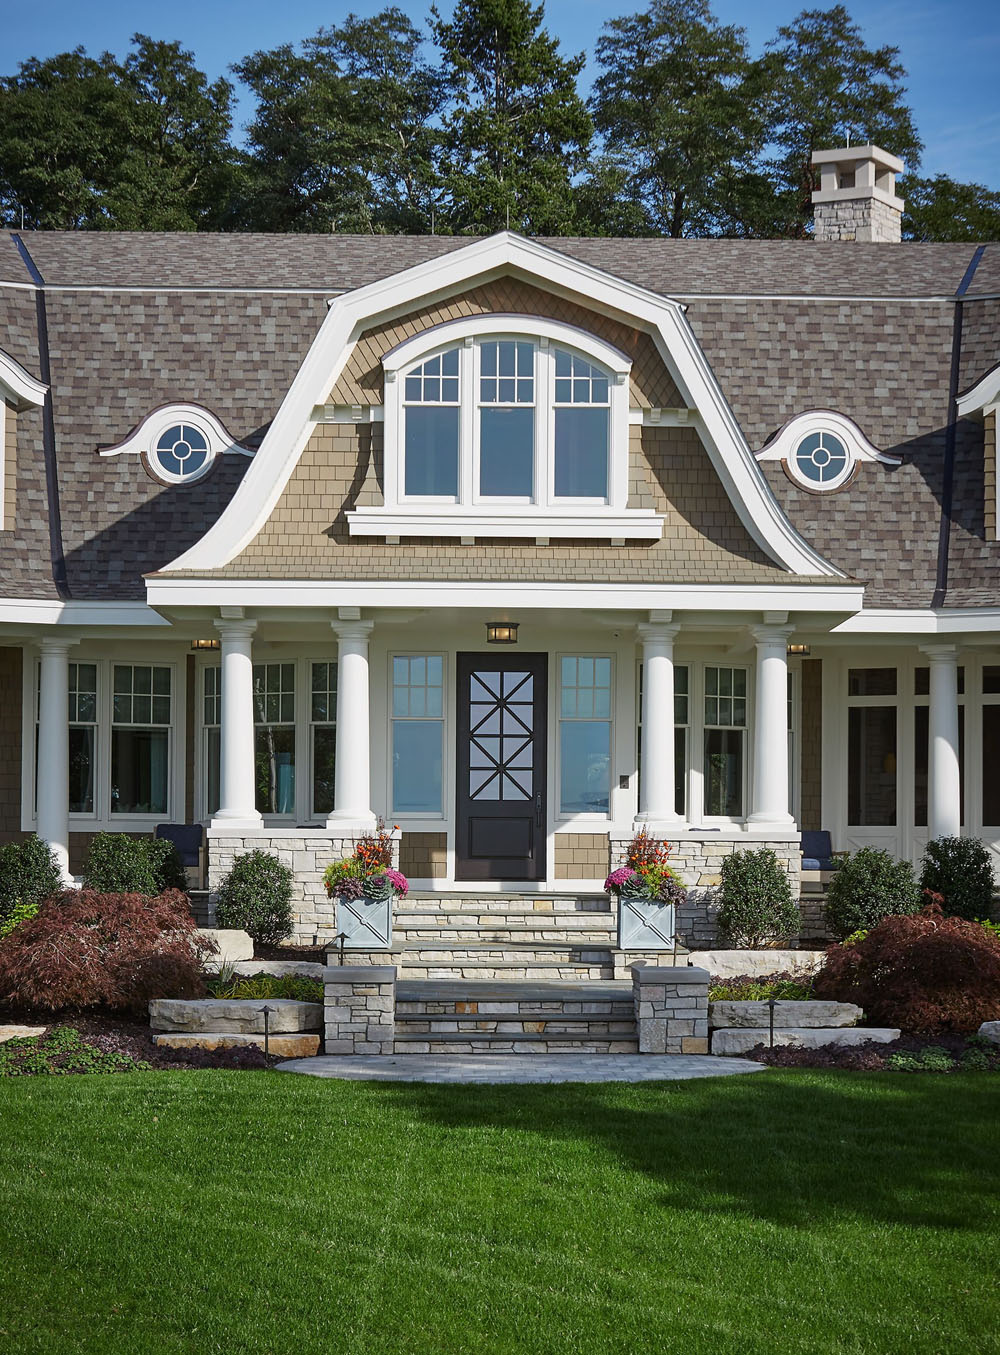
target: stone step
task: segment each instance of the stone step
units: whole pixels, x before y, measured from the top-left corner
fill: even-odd
[[[888,1028],[839,1027],[826,1029],[814,1028],[782,1028],[774,1031],[774,1045],[802,1048],[819,1048],[827,1046],[857,1046],[868,1042],[887,1043],[900,1038],[900,1030]],[[760,1044],[769,1045],[769,1032],[761,1029],[742,1027],[718,1030],[711,1035],[711,1054],[724,1056],[741,1055]]]
[[[321,1030],[323,1025],[323,1004],[276,998],[260,999],[208,999],[154,999],[149,1002],[149,1018],[152,1031],[180,1033],[200,1033],[260,1034],[263,1039],[265,1017],[262,1009],[267,1005],[269,1031],[274,1034]]]
[[[505,1017],[412,1015],[402,1017],[397,1010],[395,1028],[397,1038],[401,1035],[435,1039],[476,1038],[483,1035],[492,1035],[507,1039],[538,1035],[548,1038],[597,1039],[637,1039],[634,1016],[624,1016],[619,1019],[604,1019],[597,1017],[573,1017],[550,1013],[524,1013]]]
[[[864,1016],[863,1010],[855,1004],[823,1000],[777,1000],[774,1005],[774,1030],[786,1028],[819,1028],[854,1027]],[[771,1022],[769,1002],[763,1001],[745,1001],[723,1000],[709,1004],[709,1029],[751,1028],[769,1030]]]
[[[502,939],[529,941],[564,940],[569,943],[596,941],[603,944],[614,943],[617,931],[616,920],[607,915],[597,924],[591,920],[595,915],[532,915],[521,918],[505,918],[499,915],[453,914],[432,915],[423,913],[393,917],[393,935],[409,942],[413,938],[437,938],[450,941],[466,939],[472,941]]]
[[[601,894],[583,896],[571,895],[529,894],[456,893],[412,891],[407,895],[395,901],[395,911],[400,914],[427,910],[461,912],[479,912],[511,915],[537,913],[541,915],[584,913],[609,913],[613,911],[609,896]]]
[[[255,1047],[264,1048],[265,1040],[263,1034],[248,1033],[199,1031],[195,1033],[185,1032],[173,1032],[153,1034],[153,1045],[159,1048],[217,1050],[224,1048]],[[301,1032],[270,1034],[268,1041],[268,1054],[289,1058],[311,1057],[318,1054],[320,1045],[320,1035]]]
[[[515,1053],[572,1053],[633,1054],[639,1052],[636,1038],[620,1037],[549,1036],[541,1034],[506,1035],[483,1033],[475,1035],[465,1034],[445,1038],[403,1034],[397,1029],[394,1049],[398,1053],[462,1054]]]
[[[634,1018],[634,1003],[631,997],[627,1000],[600,999],[542,1002],[530,999],[518,1000],[432,999],[402,999],[397,992],[395,1011],[397,1020],[436,1019],[468,1019],[472,1020],[521,1019],[541,1020],[558,1019],[587,1020],[630,1020]]]
[[[485,962],[481,960],[448,961],[408,961],[398,965],[399,978],[440,980],[458,977],[473,980],[505,979],[514,981],[529,980],[572,980],[605,981],[615,977],[613,964],[594,964],[511,961]]]

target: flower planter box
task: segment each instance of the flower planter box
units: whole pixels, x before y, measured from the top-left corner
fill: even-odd
[[[618,946],[621,951],[669,951],[675,947],[675,904],[658,900],[619,896]]]
[[[338,933],[344,934],[343,946],[345,950],[368,950],[391,949],[392,939],[393,899],[350,898],[336,895],[336,924]]]

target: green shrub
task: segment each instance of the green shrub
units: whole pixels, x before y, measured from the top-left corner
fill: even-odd
[[[809,1000],[812,995],[812,979],[808,977],[801,979],[773,975],[767,977],[743,976],[715,982],[709,989],[709,1001],[758,1001],[765,1002],[769,999],[803,1001]]]
[[[869,846],[861,849],[845,861],[830,882],[826,908],[827,923],[836,937],[843,939],[858,931],[870,929],[887,916],[914,914],[921,907],[921,895],[909,862],[896,860],[888,851]]]
[[[292,999],[297,1001],[322,1003],[324,999],[324,988],[322,980],[296,975],[273,975],[265,972],[247,976],[237,975],[226,980],[209,981],[208,985],[212,996],[219,999],[263,1000],[270,998]]]
[[[40,906],[39,902],[18,902],[6,916],[0,919],[0,940],[6,937],[21,923],[29,920],[37,915]]]
[[[61,891],[63,887],[62,875],[54,854],[46,842],[33,834],[21,842],[8,844],[0,848],[0,922],[8,919],[19,905],[38,905],[45,899]]]
[[[889,1054],[886,1059],[886,1067],[894,1071],[918,1072],[922,1071],[935,1072],[949,1072],[955,1067],[955,1061],[950,1052],[941,1046],[929,1046],[915,1053],[898,1052]]]
[[[156,896],[170,889],[187,890],[186,877],[176,849],[170,840],[131,836],[124,833],[101,832],[95,835],[84,862],[83,875],[84,887],[100,893],[133,893]]]
[[[724,938],[736,947],[754,947],[766,942],[782,942],[797,932],[801,924],[801,915],[792,898],[787,873],[779,864],[772,849],[763,848],[736,852],[724,859],[721,872],[719,927]]]
[[[980,839],[943,836],[928,843],[921,864],[920,888],[942,896],[943,913],[973,920],[988,914],[992,905],[994,881],[991,853]]]
[[[984,918],[976,919],[981,926],[985,928],[990,934],[1000,938],[1000,922],[995,922],[989,919]]]
[[[218,891],[216,917],[218,927],[245,930],[257,942],[268,945],[276,944],[288,937],[292,930],[291,902],[293,882],[292,871],[276,857],[259,849],[239,857]]]

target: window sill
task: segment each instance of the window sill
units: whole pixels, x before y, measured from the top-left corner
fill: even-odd
[[[346,515],[351,536],[396,539],[407,537],[507,538],[570,538],[655,541],[661,539],[664,518],[651,510],[639,509],[621,511],[596,506],[589,509],[498,508],[489,510],[460,508],[429,511],[425,508],[387,510],[380,507],[357,508]]]

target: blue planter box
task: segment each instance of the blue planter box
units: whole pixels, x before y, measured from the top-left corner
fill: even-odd
[[[674,949],[675,931],[675,904],[654,900],[619,897],[618,947],[624,951],[668,951]]]
[[[344,950],[371,950],[390,949],[392,942],[392,897],[382,900],[373,900],[366,897],[351,899],[337,895],[336,923],[338,932],[344,934]]]

